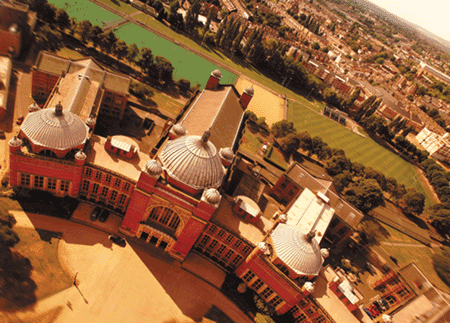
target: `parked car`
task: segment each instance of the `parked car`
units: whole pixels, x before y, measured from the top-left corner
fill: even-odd
[[[90,216],[90,220],[93,221],[97,220],[98,216],[99,217],[101,210],[101,208],[99,207],[95,207]]]
[[[101,222],[105,222],[109,216],[110,212],[109,210],[105,209],[103,209],[99,217],[99,221]]]
[[[20,116],[19,118],[18,116],[16,123],[17,125],[21,125],[23,123],[24,117],[25,116]]]
[[[368,261],[366,263],[366,267],[368,270],[370,274],[374,274],[376,273],[376,269],[374,265]]]
[[[109,238],[112,242],[122,247],[125,247],[126,245],[126,241],[122,237],[115,235],[110,235]]]
[[[5,134],[3,130],[4,129],[0,129],[0,139],[5,139]]]

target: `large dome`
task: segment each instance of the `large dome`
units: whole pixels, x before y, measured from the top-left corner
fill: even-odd
[[[59,116],[54,109],[47,108],[27,115],[21,127],[21,131],[33,144],[45,147],[50,149],[63,150],[71,149],[85,143],[88,135],[89,129],[79,117],[71,112],[64,110]]]
[[[168,142],[158,156],[169,175],[173,178],[196,189],[215,188],[219,187],[222,181],[224,174],[224,169],[221,162],[221,159],[215,147],[211,142],[203,140],[201,136],[184,136]]]
[[[318,275],[324,260],[323,260],[319,246],[315,238],[308,239],[307,235],[303,233],[301,229],[296,227],[280,223],[271,235],[273,243],[273,247],[278,257],[281,260],[298,274],[308,276]]]

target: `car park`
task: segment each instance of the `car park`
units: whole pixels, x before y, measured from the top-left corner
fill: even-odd
[[[115,235],[110,235],[109,238],[112,242],[122,247],[125,247],[126,245],[126,241],[122,237]]]
[[[109,217],[110,211],[106,209],[103,209],[99,217],[99,221],[102,222],[106,222],[107,218]]]
[[[101,208],[99,207],[95,207],[90,216],[90,220],[93,221],[97,220],[98,216],[99,217],[101,210]]]

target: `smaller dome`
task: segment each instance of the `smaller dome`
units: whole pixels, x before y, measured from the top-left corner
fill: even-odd
[[[180,136],[184,136],[186,133],[187,132],[185,127],[181,124],[177,124],[172,127],[174,128],[172,128],[175,134],[180,137]]]
[[[41,109],[37,103],[36,102],[32,102],[34,103],[32,104],[28,107],[29,113],[32,113],[40,110]]]
[[[393,322],[391,316],[386,314],[383,314],[382,318],[385,323],[391,323]]]
[[[305,282],[304,286],[305,290],[309,292],[309,293],[313,293],[315,289],[314,284],[315,283],[309,282]]]
[[[212,188],[205,191],[205,198],[207,202],[213,204],[217,204],[220,200],[220,194],[217,189]]]
[[[287,215],[283,213],[283,214],[280,215],[280,220],[282,223],[286,223],[288,221],[288,217]]]
[[[80,150],[75,154],[75,158],[78,160],[85,160],[87,157],[85,153],[81,150]]]
[[[245,87],[244,93],[248,94],[248,95],[252,96],[254,95],[254,91],[253,87],[247,87],[246,89]]]
[[[218,69],[215,70],[210,74],[214,77],[220,79],[222,76],[222,74],[220,70]]]
[[[12,147],[16,147],[16,148],[21,146],[23,142],[21,139],[17,138],[17,136],[13,136],[15,137],[13,138],[9,141],[9,145]]]
[[[156,160],[152,160],[148,161],[145,167],[145,170],[151,175],[155,176],[159,176],[162,172],[163,171],[162,166],[160,162]]]
[[[86,124],[89,126],[94,126],[96,124],[95,117],[94,119],[91,115],[86,121]]]
[[[269,250],[268,247],[267,243],[263,242],[259,242],[261,243],[258,243],[258,248],[263,252],[267,252]]]
[[[10,32],[16,34],[19,32],[20,28],[16,23],[12,23],[14,24],[11,24],[8,30]]]
[[[323,258],[325,259],[329,257],[329,250],[325,248],[322,248],[320,251]]]
[[[232,160],[234,156],[234,154],[231,148],[227,147],[225,148],[221,148],[219,152],[220,156],[223,158],[228,160]]]

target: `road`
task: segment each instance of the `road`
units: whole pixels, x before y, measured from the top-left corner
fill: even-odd
[[[214,304],[235,322],[251,323],[250,319],[214,287],[176,265],[154,258],[138,248],[129,244],[124,249],[110,242],[106,233],[66,220],[21,212],[14,212],[17,222],[16,226],[41,228],[46,230],[62,232],[62,238],[58,247],[58,255],[63,268],[77,280],[77,285],[39,301],[30,309],[14,313],[0,313],[0,322],[31,321],[44,313],[56,313],[54,322],[68,323],[75,322],[148,322],[152,323],[175,322],[188,322],[199,321]]]

